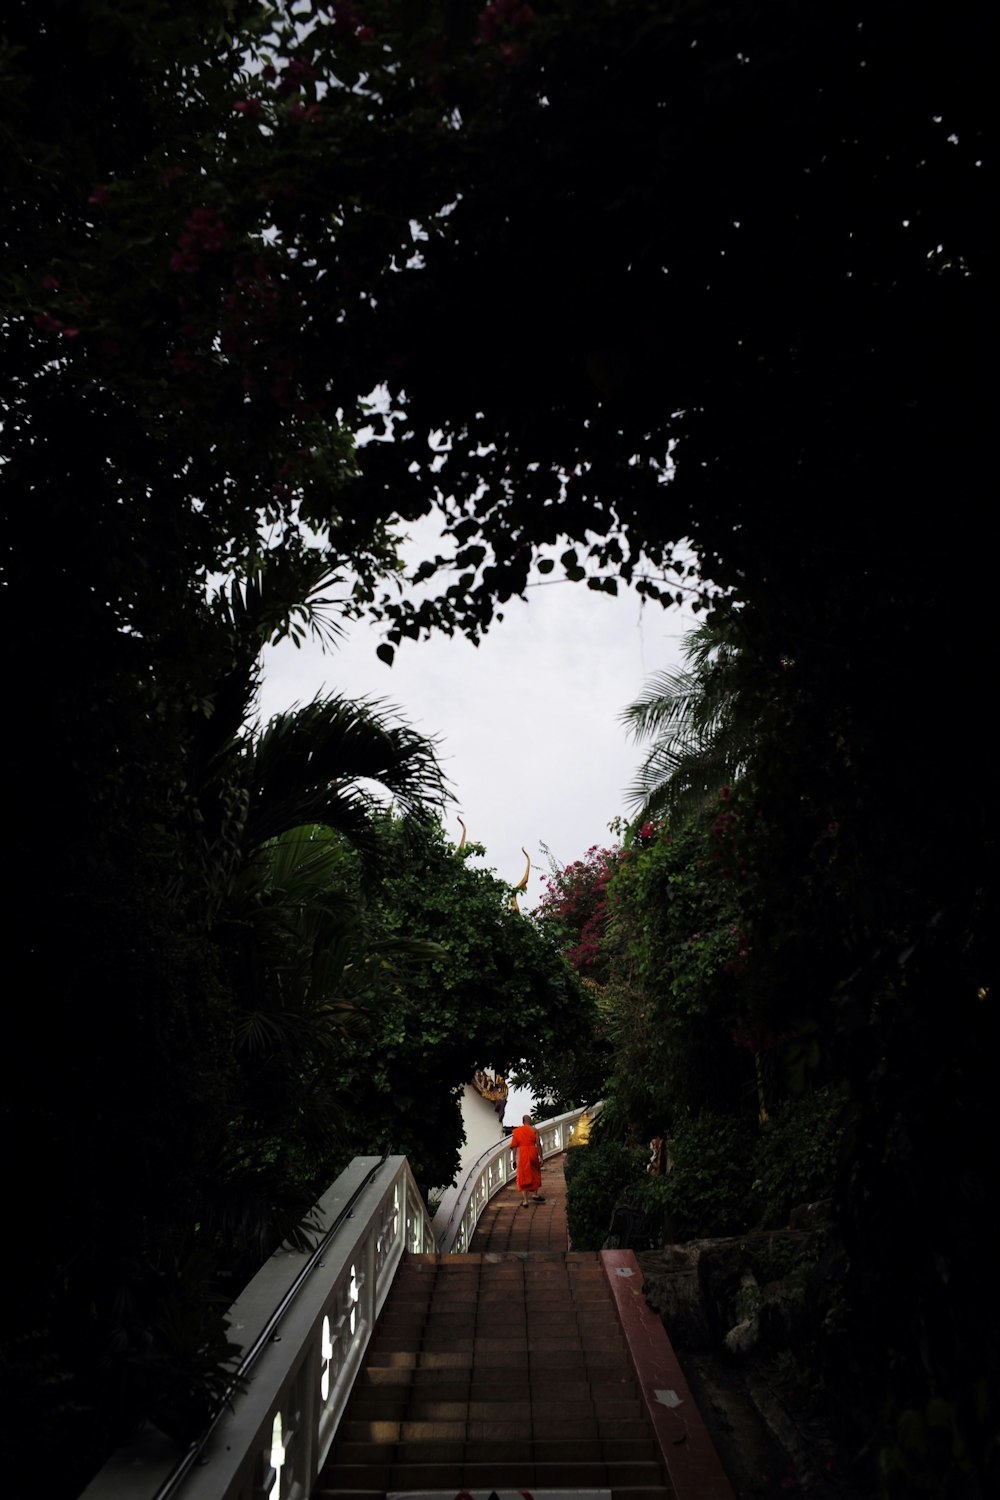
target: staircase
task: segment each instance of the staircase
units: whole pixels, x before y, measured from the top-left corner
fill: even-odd
[[[147,1425],[96,1474],[81,1500],[383,1500],[386,1496],[439,1500],[551,1500],[735,1500],[662,1324],[644,1301],[641,1267],[628,1249],[574,1254],[567,1249],[562,1151],[575,1115],[545,1122],[544,1201],[521,1208],[502,1148],[477,1166],[437,1238],[405,1157],[356,1157],[315,1205],[320,1239],[311,1252],[284,1246],[270,1257],[228,1310],[230,1334],[240,1353],[237,1389],[196,1444],[183,1448]],[[457,1243],[470,1253],[440,1255],[433,1248]]]
[[[388,1493],[442,1490],[453,1496],[463,1488],[488,1495],[497,1488],[602,1491],[617,1500],[675,1500],[634,1372],[607,1275],[597,1254],[537,1250],[448,1256],[407,1254],[382,1314],[330,1456],[313,1493],[315,1500],[380,1500]],[[529,1231],[531,1209],[514,1221]]]

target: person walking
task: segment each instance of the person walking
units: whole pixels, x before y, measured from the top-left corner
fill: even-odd
[[[521,1194],[521,1207],[528,1207],[529,1201],[539,1203],[546,1201],[540,1194],[543,1153],[538,1134],[532,1123],[531,1116],[526,1114],[522,1119],[522,1124],[514,1129],[511,1136],[511,1147],[516,1173],[516,1185]]]

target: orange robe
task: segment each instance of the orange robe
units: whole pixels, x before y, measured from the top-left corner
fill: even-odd
[[[541,1173],[540,1169],[541,1155],[537,1133],[534,1127],[522,1124],[514,1129],[511,1136],[511,1150],[517,1150],[517,1166],[516,1185],[518,1190],[536,1193],[541,1189]]]

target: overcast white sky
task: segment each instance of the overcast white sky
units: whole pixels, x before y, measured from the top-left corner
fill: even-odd
[[[568,582],[530,588],[528,602],[512,601],[478,649],[459,637],[402,643],[391,669],[376,658],[379,629],[359,623],[339,648],[325,654],[311,643],[299,650],[286,644],[267,653],[260,708],[264,719],[325,692],[383,698],[398,706],[408,723],[440,741],[439,752],[457,799],[445,815],[446,828],[458,842],[460,812],[468,825],[470,838],[486,845],[486,864],[513,885],[526,867],[522,847],[529,852],[533,866],[524,908],[533,907],[542,894],[547,866],[539,844],[545,842],[562,865],[580,857],[590,845],[611,843],[608,822],[626,811],[623,794],[641,756],[617,718],[651,674],[678,663],[680,638],[697,622],[687,610],[642,605],[630,591],[614,598]]]

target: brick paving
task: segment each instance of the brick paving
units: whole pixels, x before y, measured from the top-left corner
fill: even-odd
[[[566,1219],[566,1188],[564,1170],[565,1156],[550,1157],[543,1165],[541,1191],[546,1201],[542,1204],[531,1203],[528,1208],[520,1208],[521,1196],[514,1185],[510,1184],[496,1193],[482,1212],[470,1245],[472,1253],[565,1252],[569,1247]]]
[[[571,1491],[580,1500],[733,1500],[662,1328],[645,1306],[635,1259],[621,1251],[612,1267],[601,1253],[568,1251],[563,1158],[545,1163],[542,1192],[547,1202],[522,1209],[515,1188],[503,1188],[483,1211],[468,1255],[405,1255],[312,1500],[375,1500],[419,1494],[452,1500],[463,1490],[476,1500],[496,1492],[540,1496]],[[680,1390],[684,1417],[653,1399]],[[676,1475],[676,1450],[686,1449]]]

